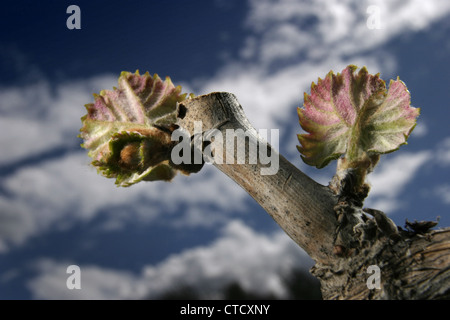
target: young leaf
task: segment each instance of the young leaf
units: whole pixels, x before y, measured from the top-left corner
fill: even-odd
[[[170,180],[174,177],[176,170],[169,164],[170,152],[173,146],[170,127],[176,122],[176,113],[177,103],[185,99],[186,94],[181,94],[181,86],[175,87],[168,76],[164,82],[156,74],[152,77],[147,73],[141,76],[137,70],[136,73],[122,72],[118,80],[118,87],[112,91],[106,90],[101,91],[99,95],[94,94],[94,103],[86,104],[87,114],[82,119],[82,125],[80,137],[84,140],[83,147],[89,150],[89,156],[93,159],[92,163],[105,176],[109,178],[116,178],[116,183],[120,186],[129,186],[142,180]]]
[[[301,146],[297,146],[305,163],[321,168],[327,165],[330,161],[338,158],[343,155],[347,167],[357,168],[360,164],[368,159],[377,159],[379,154],[387,153],[397,150],[401,144],[405,144],[408,137],[415,126],[419,109],[410,106],[410,95],[405,84],[398,79],[390,81],[389,90],[386,90],[385,82],[379,78],[379,74],[371,75],[364,66],[355,76],[356,66],[350,65],[343,70],[341,74],[328,73],[324,80],[319,79],[317,84],[312,83],[310,95],[304,94],[304,108],[297,108],[301,127],[308,133],[297,135]]]

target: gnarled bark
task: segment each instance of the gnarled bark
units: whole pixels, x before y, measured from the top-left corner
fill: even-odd
[[[248,140],[244,163],[238,163],[237,154],[237,144],[234,143],[233,163],[226,164],[227,155],[225,146],[222,155],[217,155],[224,162],[213,164],[246,190],[273,218],[288,235],[317,262],[312,271],[321,281],[323,298],[328,299],[444,299],[450,297],[450,229],[433,231],[425,230],[403,230],[397,227],[382,213],[376,210],[369,211],[373,218],[363,213],[361,207],[368,190],[351,190],[351,174],[343,177],[337,177],[330,187],[318,184],[286,160],[283,156],[279,155],[279,169],[275,174],[261,175],[261,169],[267,168],[255,153],[265,144],[255,129],[249,122],[235,96],[229,93],[213,93],[183,101],[178,108],[178,125],[191,135],[195,144],[195,121],[201,121],[203,133],[216,128],[224,138],[225,145],[231,144],[236,137],[246,136]],[[381,272],[380,289],[369,289],[367,282],[369,276],[368,267],[373,265],[377,266]],[[230,134],[226,129],[241,129]],[[270,152],[279,154],[268,145]],[[257,163],[252,164],[250,159],[258,159]],[[205,144],[200,144],[202,153]]]

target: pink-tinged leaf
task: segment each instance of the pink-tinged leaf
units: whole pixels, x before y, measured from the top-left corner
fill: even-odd
[[[107,177],[116,179],[116,183],[120,186],[129,186],[142,180],[172,180],[177,170],[171,166],[169,159],[173,143],[171,139],[171,127],[176,121],[176,113],[177,103],[185,99],[186,94],[181,94],[181,87],[175,87],[168,77],[164,82],[155,74],[152,78],[148,72],[142,76],[136,70],[136,73],[122,72],[118,80],[118,87],[113,90],[102,90],[99,95],[94,94],[94,103],[86,104],[87,114],[82,119],[82,125],[80,137],[84,140],[83,147],[89,150],[89,156],[93,159],[92,164],[97,167],[100,172]]]
[[[297,135],[301,145],[297,147],[305,163],[321,168],[325,166],[331,161],[344,155],[347,164],[351,166],[360,162],[368,157],[397,150],[401,144],[405,144],[408,137],[416,123],[416,119],[419,114],[419,109],[410,106],[410,95],[404,83],[398,79],[390,81],[389,90],[386,90],[385,82],[376,75],[369,74],[365,66],[355,75],[356,66],[350,65],[337,75],[332,72],[328,73],[325,79],[319,79],[317,84],[312,83],[310,95],[304,94],[304,108],[297,108],[301,127],[308,133]]]

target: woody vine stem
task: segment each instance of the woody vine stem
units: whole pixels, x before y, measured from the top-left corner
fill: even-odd
[[[311,87],[311,94],[305,94],[304,107],[298,109],[300,124],[305,132],[299,135],[299,151],[307,164],[321,168],[338,158],[337,172],[328,186],[320,185],[295,167],[261,138],[246,117],[234,94],[221,92],[196,97],[181,94],[181,87],[175,87],[168,77],[164,82],[157,76],[121,73],[118,88],[95,95],[95,103],[86,105],[88,113],[82,119],[81,138],[100,173],[115,180],[119,186],[130,186],[141,181],[172,180],[178,171],[187,174],[199,172],[204,164],[174,161],[174,150],[181,150],[182,157],[214,151],[214,158],[224,159],[232,154],[234,161],[218,161],[212,163],[249,193],[296,243],[306,251],[316,262],[313,272],[321,281],[324,299],[448,298],[450,294],[450,229],[430,231],[435,222],[410,223],[406,230],[397,226],[381,211],[362,207],[371,187],[365,182],[365,176],[374,170],[382,154],[395,151],[404,144],[415,125],[419,110],[410,106],[410,95],[404,83],[398,79],[389,83],[389,90],[378,75],[371,75],[364,67],[355,75],[356,66],[348,66],[339,74],[330,73]],[[385,280],[379,290],[371,290],[366,286],[364,273],[371,264],[383,267],[382,275]],[[196,122],[201,122],[203,133],[215,133],[215,137],[221,137],[226,145],[234,145],[234,151],[215,147],[215,139],[210,140],[210,145],[196,142]],[[279,158],[279,169],[272,174],[261,174],[267,167],[258,156],[258,149],[265,145],[270,155]],[[244,161],[237,159],[238,151],[234,140],[247,141]],[[189,138],[188,148],[179,148],[181,141],[172,138],[176,134]]]

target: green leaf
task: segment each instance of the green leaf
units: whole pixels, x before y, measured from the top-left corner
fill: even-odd
[[[181,94],[181,86],[175,87],[168,76],[164,82],[156,74],[152,77],[147,73],[141,76],[137,70],[136,73],[122,72],[118,80],[118,87],[111,91],[107,90],[101,91],[99,95],[94,94],[94,103],[86,104],[87,114],[82,119],[82,125],[80,137],[84,140],[83,147],[89,150],[89,156],[93,159],[92,164],[97,167],[100,173],[109,178],[115,178],[118,186],[129,186],[142,180],[172,180],[177,170],[170,165],[170,152],[173,146],[171,139],[171,128],[176,121],[176,115],[177,103],[182,101],[186,98],[186,94]]]
[[[376,159],[379,154],[389,153],[398,149],[400,145],[405,144],[409,135],[415,126],[419,109],[410,106],[410,95],[405,84],[398,79],[390,81],[389,90],[386,90],[385,82],[379,78],[379,74],[373,75],[369,74],[365,66],[355,75],[356,66],[350,65],[339,74],[329,72],[323,80],[319,78],[318,83],[312,83],[310,95],[304,94],[304,108],[297,108],[301,127],[308,133],[297,135],[301,146],[297,146],[305,163],[320,168],[324,167],[331,161],[344,155],[346,166],[355,168],[368,159]]]

